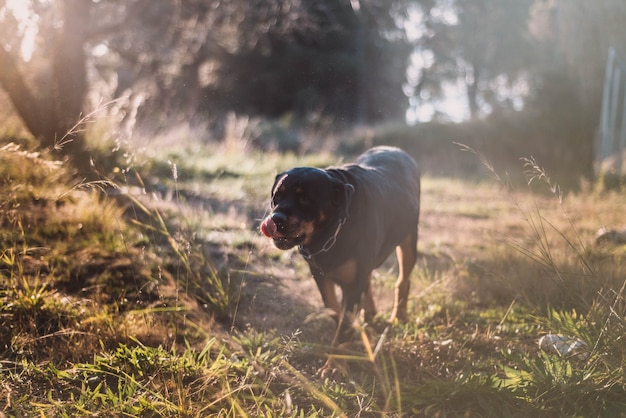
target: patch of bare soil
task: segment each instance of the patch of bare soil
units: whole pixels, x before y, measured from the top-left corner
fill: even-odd
[[[233,318],[233,324],[241,328],[252,328],[263,331],[274,331],[283,335],[290,335],[301,331],[305,338],[319,339],[323,341],[331,338],[334,330],[334,323],[324,310],[318,290],[314,281],[306,268],[304,260],[294,251],[290,251],[285,256],[267,261],[257,274],[250,274],[243,277],[236,295],[237,302],[232,314]]]

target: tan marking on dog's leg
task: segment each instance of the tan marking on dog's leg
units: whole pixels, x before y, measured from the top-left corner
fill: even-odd
[[[415,265],[417,257],[417,232],[408,236],[396,249],[396,253],[399,266],[399,275],[395,286],[394,307],[390,319],[392,322],[396,320],[403,322],[408,320],[407,308],[408,296],[410,288],[410,275]]]
[[[334,282],[327,278],[318,280],[318,285],[322,298],[325,307],[334,311],[334,320],[339,321],[341,313],[341,306],[337,298],[336,291],[336,287]]]

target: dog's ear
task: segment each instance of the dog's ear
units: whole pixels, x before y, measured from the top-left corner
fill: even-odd
[[[276,175],[274,183],[271,190],[271,195],[273,198],[274,194],[275,196],[276,190],[279,185],[283,180],[286,176],[287,172],[283,172]]]
[[[344,186],[341,182],[335,181],[333,185],[332,200],[331,199],[333,206],[337,207],[343,203],[343,190]]]
[[[351,201],[355,190],[353,185],[349,183],[344,183],[336,181],[333,186],[333,192],[332,201],[333,205],[338,207],[340,206],[349,207]]]

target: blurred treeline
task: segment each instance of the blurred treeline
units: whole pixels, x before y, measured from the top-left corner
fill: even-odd
[[[104,107],[123,124],[153,133],[182,122],[205,125],[208,138],[221,139],[226,122],[233,114],[270,121],[288,121],[289,129],[347,130],[354,126],[405,125],[407,114],[416,115],[422,106],[431,105],[431,124],[394,130],[403,133],[402,144],[426,133],[429,141],[458,141],[483,146],[499,156],[537,155],[551,161],[563,161],[561,169],[590,175],[607,51],[613,45],[621,56],[626,56],[626,3],[622,0],[587,1],[583,0],[206,0],[0,0],[0,84],[6,95],[1,101],[18,114],[26,128],[42,145],[73,159],[79,169],[88,170],[85,144],[76,123],[95,108]],[[438,105],[453,90],[458,102],[467,109],[468,121],[453,129],[462,135],[451,138],[446,117]]]

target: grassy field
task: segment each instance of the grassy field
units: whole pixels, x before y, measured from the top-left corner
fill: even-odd
[[[269,189],[277,172],[295,165],[325,166],[348,159],[323,150],[304,157],[252,151],[244,142],[233,140],[217,146],[194,145],[190,140],[155,139],[147,151],[102,163],[103,181],[87,184],[73,181],[65,165],[9,142],[0,147],[0,416],[347,416],[351,417],[388,416],[496,416],[626,416],[625,272],[626,248],[623,244],[595,243],[598,228],[626,226],[625,198],[622,190],[606,190],[594,184],[583,184],[578,192],[561,193],[537,164],[520,162],[519,172],[526,171],[533,187],[510,187],[505,175],[485,168],[483,179],[453,178],[424,172],[418,267],[413,275],[409,324],[386,326],[396,272],[395,260],[391,258],[374,274],[375,296],[381,315],[360,330],[361,337],[343,352],[348,370],[322,379],[316,372],[326,360],[333,329],[304,261],[294,252],[278,252],[256,229],[267,210]],[[578,349],[566,355],[538,347],[538,339],[552,333],[576,341]],[[454,161],[481,157],[455,148]],[[428,155],[415,155],[428,168]]]

